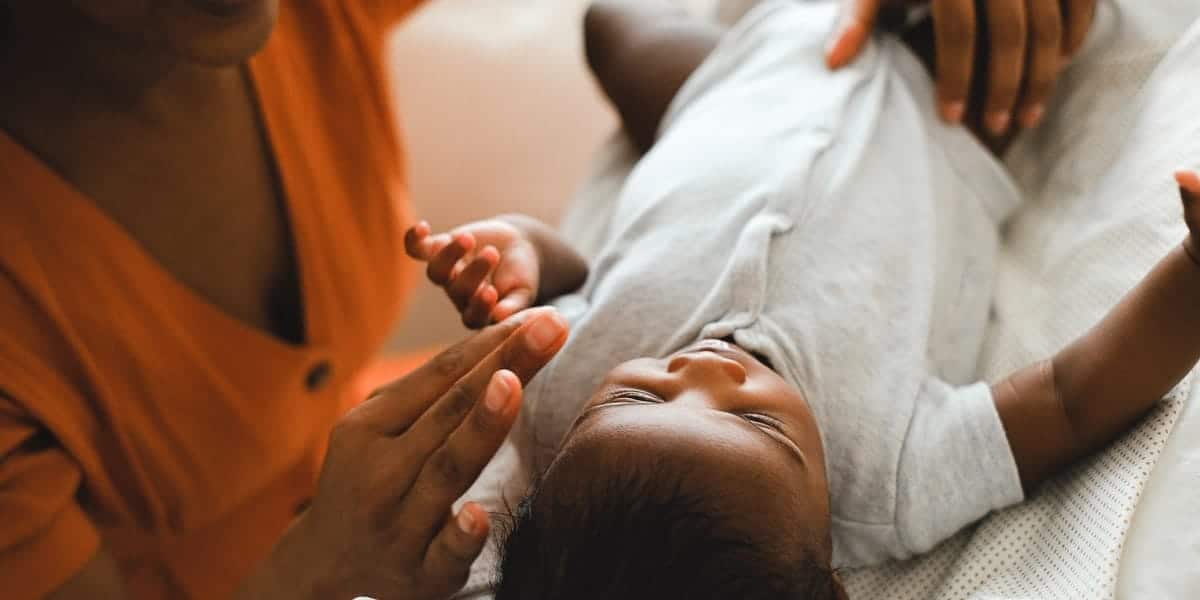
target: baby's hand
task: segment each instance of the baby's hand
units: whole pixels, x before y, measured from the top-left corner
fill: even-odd
[[[1180,187],[1185,222],[1189,230],[1189,236],[1184,243],[1184,247],[1194,262],[1200,265],[1200,175],[1193,171],[1181,170],[1176,172],[1175,177]]]
[[[531,306],[537,296],[540,266],[537,250],[521,229],[502,220],[490,219],[463,225],[447,233],[432,235],[430,225],[423,221],[409,229],[405,238],[406,253],[412,258],[427,263],[427,277],[443,289],[460,312],[464,326],[473,329],[481,328]]]

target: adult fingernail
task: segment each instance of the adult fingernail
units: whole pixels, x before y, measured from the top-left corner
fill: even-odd
[[[942,115],[945,121],[952,123],[957,123],[961,122],[965,115],[965,103],[961,101],[954,101],[952,102],[946,102],[942,104]]]
[[[538,317],[530,326],[526,334],[526,340],[530,349],[538,353],[543,353],[552,347],[562,336],[566,328],[565,324],[557,313],[549,313]]]
[[[1037,104],[1025,110],[1021,117],[1022,123],[1022,127],[1027,128],[1032,128],[1039,124],[1043,118],[1045,113],[1045,109],[1043,105]]]
[[[458,513],[456,519],[457,525],[462,532],[470,534],[474,533],[477,522],[477,520],[472,511],[465,507]]]
[[[488,386],[485,396],[484,403],[487,410],[494,414],[501,414],[507,403],[511,391],[503,375],[504,371],[498,371],[492,378]]]
[[[996,135],[1001,135],[1007,131],[1011,122],[1011,114],[1006,111],[995,111],[988,114],[986,118],[986,125],[990,132]]]

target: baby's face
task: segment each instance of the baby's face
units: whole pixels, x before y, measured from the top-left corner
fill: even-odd
[[[585,408],[563,444],[562,453],[590,454],[598,461],[619,461],[621,465],[596,465],[605,468],[637,468],[641,459],[688,470],[688,482],[715,499],[724,514],[743,515],[751,529],[763,528],[764,532],[789,524],[806,526],[807,531],[828,531],[829,507],[823,451],[816,422],[802,394],[752,355],[732,344],[710,340],[690,346],[664,359],[637,359],[614,368]]]

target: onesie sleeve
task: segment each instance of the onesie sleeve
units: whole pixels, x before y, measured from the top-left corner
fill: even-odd
[[[917,399],[899,459],[896,487],[895,528],[898,541],[906,555],[926,553],[961,529],[992,512],[1020,502],[1024,497],[1016,464],[988,385],[983,383],[962,387],[954,387],[936,379],[926,380]]]

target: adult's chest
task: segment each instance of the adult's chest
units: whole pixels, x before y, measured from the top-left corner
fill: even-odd
[[[94,143],[80,146],[86,153],[66,159],[61,174],[168,274],[205,301],[245,325],[296,345],[304,341],[303,302],[291,224],[291,214],[275,158],[248,79],[237,78],[223,93],[216,93],[194,114],[175,111],[168,122],[135,126],[120,122],[101,123],[89,132]],[[97,140],[97,132],[106,127],[121,131]]]
[[[339,131],[315,122],[311,110],[295,116],[286,108],[309,108],[273,86],[264,93],[270,145],[249,111],[234,118],[247,127],[215,125],[183,136],[152,140],[148,152],[124,152],[120,139],[110,147],[92,146],[100,158],[81,169],[59,169],[10,143],[12,165],[27,173],[15,195],[39,200],[21,217],[41,272],[27,274],[30,293],[53,316],[69,346],[72,394],[70,418],[46,419],[49,430],[69,428],[88,445],[70,448],[85,472],[84,490],[89,510],[100,525],[179,533],[205,527],[273,486],[288,472],[296,494],[307,493],[316,469],[315,459],[342,402],[339,392],[382,342],[399,310],[403,271],[396,242],[404,200],[394,153],[355,163],[338,155],[373,135],[362,128]],[[296,298],[303,339],[289,339],[273,326],[272,295]],[[277,148],[273,165],[269,147]]]

